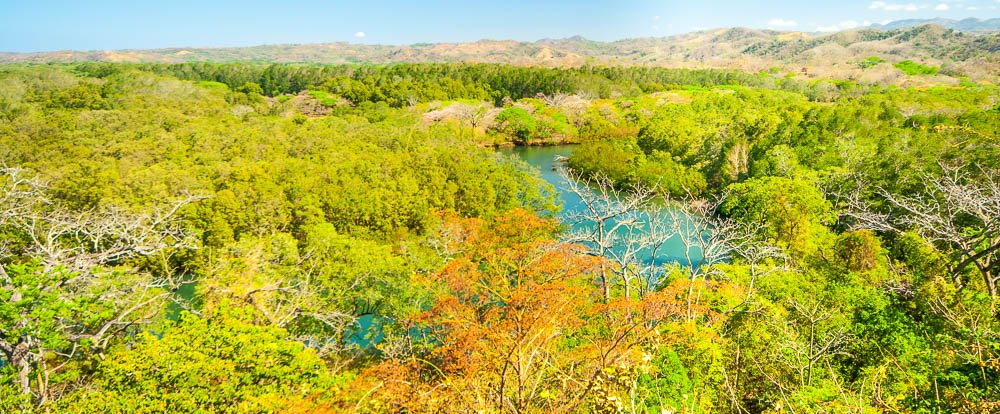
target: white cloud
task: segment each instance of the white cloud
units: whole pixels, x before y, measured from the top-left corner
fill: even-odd
[[[779,18],[775,18],[768,21],[767,26],[771,28],[789,28],[797,26],[799,24],[793,20],[787,20]]]
[[[851,29],[856,28],[860,26],[859,22],[852,20],[847,20],[836,24],[827,26],[818,26],[816,31],[825,32],[834,32],[838,31]]]
[[[870,4],[868,8],[874,10],[897,11],[916,11],[922,9],[929,7],[926,5],[918,5],[914,3],[892,3],[881,1],[875,1]]]
[[[362,31],[359,31],[354,34],[354,37],[359,38],[364,38],[366,35],[366,33]]]
[[[934,8],[935,11],[946,11],[950,9],[949,5],[944,3],[937,4]]]
[[[979,10],[979,7],[975,6],[968,6],[967,5],[966,10],[973,11]]]
[[[655,16],[653,16],[652,19],[653,21],[657,21],[661,19],[661,16],[657,15]]]

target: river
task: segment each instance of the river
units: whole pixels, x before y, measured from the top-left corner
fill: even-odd
[[[530,166],[537,170],[540,177],[555,188],[561,209],[557,214],[557,218],[565,223],[567,218],[577,213],[585,211],[586,207],[578,196],[572,192],[567,190],[567,185],[562,176],[558,171],[556,157],[569,157],[576,145],[556,145],[554,146],[521,146],[510,148],[503,148],[498,150],[501,154],[516,156]],[[680,237],[675,235],[662,246],[655,258],[645,257],[647,265],[652,259],[656,265],[678,263],[685,266],[690,264],[685,254],[685,246]],[[691,261],[696,263],[701,260],[701,251],[696,247],[692,249]]]

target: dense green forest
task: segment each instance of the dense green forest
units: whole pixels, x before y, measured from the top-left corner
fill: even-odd
[[[1000,88],[973,82],[917,89],[720,70],[586,67],[553,69],[486,64],[408,64],[380,66],[84,63],[0,66],[0,412],[775,412],[998,412],[1000,402]],[[565,162],[566,174],[603,197],[588,199],[595,237],[578,237],[558,217],[557,191],[520,159],[496,151],[496,146],[578,144]],[[678,238],[701,259],[645,266],[629,243],[657,244],[650,234]],[[644,237],[619,232],[644,227]]]

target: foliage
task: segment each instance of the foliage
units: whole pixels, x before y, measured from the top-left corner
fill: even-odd
[[[573,246],[556,244],[551,238],[556,224],[517,209],[488,223],[473,220],[445,221],[451,239],[443,242],[456,248],[455,256],[433,280],[446,286],[430,308],[413,316],[410,332],[418,346],[373,368],[370,374],[385,379],[385,387],[377,391],[368,408],[374,411],[455,409],[536,411],[541,410],[571,411],[585,407],[600,411],[619,406],[625,398],[634,397],[635,377],[646,365],[644,349],[658,341],[656,323],[676,316],[679,306],[664,295],[654,294],[640,300],[620,298],[608,303],[594,301],[601,296],[591,282],[602,259],[575,254]]]
[[[761,177],[730,185],[720,212],[739,221],[751,223],[762,223],[766,226],[763,232],[765,237],[798,251],[806,251],[811,240],[823,240],[821,234],[827,230],[822,225],[832,223],[834,218],[830,204],[814,184],[805,180],[780,177]]]
[[[919,75],[933,75],[938,73],[939,69],[938,67],[923,65],[909,60],[905,60],[897,63],[893,66],[910,76]]]
[[[525,109],[517,107],[514,107],[505,109],[498,114],[496,118],[497,125],[498,130],[513,136],[523,142],[537,134],[537,125],[535,120]]]
[[[249,309],[229,309],[221,307],[202,317],[186,313],[158,334],[144,333],[135,339],[134,349],[118,348],[98,365],[89,389],[79,391],[62,399],[57,409],[91,412],[245,412],[278,410],[295,398],[301,399],[329,385],[332,379],[325,371],[323,362],[315,353],[300,342],[287,340],[285,332],[277,328],[257,325],[247,322]]]
[[[0,379],[0,411],[156,412],[535,411],[580,412],[992,412],[1000,398],[1000,328],[997,319],[996,201],[1000,91],[994,86],[967,82],[948,87],[898,88],[846,81],[780,79],[769,73],[629,67],[546,68],[464,63],[374,66],[282,64],[89,64],[0,66]],[[522,162],[496,154],[489,145],[579,143],[566,161],[582,193],[596,182],[616,200],[643,199],[623,210],[593,208],[596,239],[608,246],[594,250],[558,212],[556,192]],[[663,228],[656,242],[672,248],[670,260],[646,261],[644,247],[624,261],[630,240],[649,244]],[[903,62],[902,71],[932,75],[937,69]]]
[[[867,69],[875,66],[885,61],[883,59],[877,56],[870,56],[862,60],[858,64],[861,69]]]

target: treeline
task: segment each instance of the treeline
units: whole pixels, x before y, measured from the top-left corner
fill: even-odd
[[[437,100],[469,99],[490,101],[500,106],[505,98],[515,100],[538,95],[577,94],[598,98],[614,98],[692,86],[703,87],[735,85],[757,88],[795,90],[815,100],[829,100],[836,96],[839,89],[855,87],[848,82],[812,81],[775,77],[766,73],[754,74],[731,70],[707,69],[700,70],[634,67],[584,67],[560,69],[487,64],[407,64],[375,66],[286,64],[257,65],[247,64],[186,63],[182,64],[143,64],[133,66],[141,70],[170,75],[187,80],[221,82],[235,89],[250,83],[259,85],[265,95],[295,94],[306,89],[318,89],[337,94],[355,103],[368,102],[385,102],[394,108]],[[99,77],[129,66],[98,63],[83,63],[75,67],[83,73]]]

